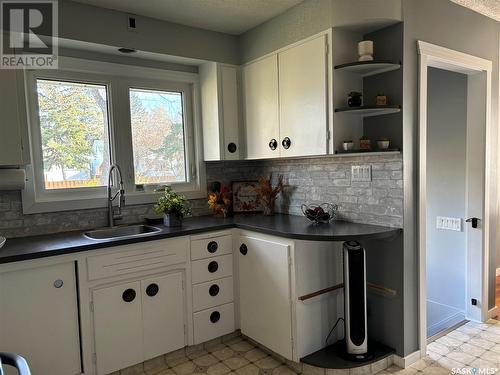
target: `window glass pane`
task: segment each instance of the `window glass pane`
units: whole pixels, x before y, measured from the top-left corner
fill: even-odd
[[[132,88],[130,92],[130,103],[135,180],[135,184],[158,184],[173,182],[186,182],[186,170],[184,134],[183,100],[182,93],[165,91],[136,89]]]
[[[106,185],[106,174],[109,167],[110,155],[109,148],[108,111],[106,86],[98,85],[37,79],[37,88],[43,160],[44,183],[46,189],[59,189],[89,187]]]

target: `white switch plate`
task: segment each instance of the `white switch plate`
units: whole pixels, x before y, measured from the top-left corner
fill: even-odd
[[[446,217],[437,216],[436,219],[436,228],[438,229],[456,231],[462,232],[462,219],[460,218]]]
[[[356,182],[369,182],[372,180],[371,169],[371,165],[356,165],[358,166],[353,165],[351,169],[351,181]]]

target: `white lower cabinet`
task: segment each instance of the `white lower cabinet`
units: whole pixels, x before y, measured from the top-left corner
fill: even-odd
[[[292,310],[291,287],[289,259],[291,244],[284,239],[283,242],[265,237],[249,235],[240,235],[238,245],[240,249],[238,256],[239,272],[240,321],[242,333],[288,359],[293,359],[292,326]]]
[[[0,267],[0,351],[5,351],[17,353],[25,357],[29,364],[32,374],[73,375],[81,373],[79,326],[75,265],[73,261],[64,263],[47,265],[44,263],[34,269],[33,263],[28,263],[30,268],[11,268],[12,264]],[[18,374],[7,370],[6,374]]]
[[[183,283],[183,272],[176,272],[164,275],[97,289],[93,291],[92,295],[97,374],[107,374],[147,360],[185,346],[185,335],[184,331],[185,317]]]

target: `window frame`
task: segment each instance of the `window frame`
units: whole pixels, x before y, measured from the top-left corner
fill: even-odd
[[[186,175],[188,182],[170,184],[176,191],[181,192],[189,199],[202,198],[206,196],[206,173],[202,153],[200,90],[198,74],[119,64],[65,57],[60,57],[59,70],[26,70],[24,73],[31,158],[32,163],[26,167],[27,177],[27,185],[22,194],[23,210],[26,214],[107,207],[106,187],[94,187],[59,189],[45,189],[43,174],[43,158],[41,144],[41,134],[36,86],[37,79],[42,79],[105,85],[107,90],[109,142],[111,163],[116,163],[122,168],[126,194],[126,205],[132,205],[153,203],[161,194],[158,190],[159,185],[144,185],[144,190],[137,189],[134,179],[134,173],[129,93],[129,88],[140,88],[153,90],[183,92],[183,100],[185,143]]]

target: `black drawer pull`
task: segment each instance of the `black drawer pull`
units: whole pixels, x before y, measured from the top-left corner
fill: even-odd
[[[213,261],[208,264],[208,271],[211,273],[213,273],[217,271],[218,269],[218,263],[215,261]]]
[[[218,243],[215,241],[210,241],[207,246],[207,249],[209,253],[215,253],[217,251],[218,247]]]
[[[146,289],[146,294],[151,297],[155,296],[159,291],[159,287],[158,284],[154,283],[151,283]]]
[[[231,153],[235,153],[237,149],[237,145],[235,143],[231,142],[232,143],[229,143],[227,147],[229,152]]]
[[[216,284],[214,284],[210,286],[209,291],[210,296],[214,296],[213,297],[218,295],[220,289],[218,285]]]
[[[215,323],[219,321],[220,319],[220,313],[217,311],[215,311],[211,313],[210,317],[210,321],[213,323]]]
[[[136,295],[136,293],[134,289],[130,289],[130,288],[124,291],[122,295],[122,299],[126,302],[131,302],[135,299]]]
[[[275,150],[277,149],[278,145],[278,143],[276,139],[271,139],[271,141],[269,143],[269,148],[274,151]]]
[[[246,255],[248,251],[247,245],[243,243],[244,244],[241,244],[239,249],[241,254],[244,255]]]
[[[282,147],[283,145],[284,149],[289,149],[291,145],[291,141],[289,137],[285,137],[282,142]]]

